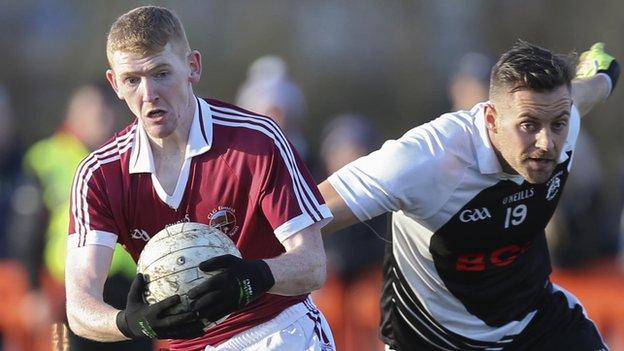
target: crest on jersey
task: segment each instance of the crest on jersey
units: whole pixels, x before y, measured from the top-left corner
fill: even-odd
[[[562,175],[563,171],[560,171],[554,175],[547,183],[547,187],[546,200],[550,201],[554,199],[554,198],[558,193],[561,186],[561,181],[559,177]]]
[[[210,225],[218,229],[222,232],[230,237],[232,237],[238,232],[239,228],[237,225],[237,221],[235,213],[235,209],[225,206],[220,206],[214,210],[208,215],[209,225]]]

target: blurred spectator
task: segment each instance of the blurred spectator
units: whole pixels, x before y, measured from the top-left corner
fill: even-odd
[[[384,243],[383,238],[379,238],[377,234],[383,236],[386,230],[384,217],[379,217],[370,221],[371,229],[361,223],[343,230],[349,234],[333,235],[324,237],[329,269],[343,280],[347,282],[358,278],[358,274],[369,268],[379,266],[382,260]],[[380,139],[370,120],[363,116],[354,114],[342,114],[333,119],[326,127],[323,132],[320,154],[323,166],[326,172],[325,178],[348,163],[375,150],[379,145]],[[373,228],[378,234],[373,233]]]
[[[490,72],[494,62],[490,58],[480,53],[472,52],[466,54],[458,61],[458,65],[448,85],[448,93],[451,104],[451,111],[464,110],[469,110],[477,103],[488,100]]]
[[[21,169],[23,150],[15,135],[13,111],[10,102],[8,93],[4,87],[0,85],[0,295],[4,304],[8,306],[15,306],[28,289],[28,278],[24,268],[15,260],[20,256],[16,255],[14,237],[37,230],[42,219],[38,218],[40,201],[35,187],[31,179],[24,174]],[[0,314],[0,350],[30,350],[34,346],[28,334],[24,328],[20,311],[9,307]]]
[[[624,268],[624,206],[621,206],[620,220],[618,230],[618,258],[622,267]],[[624,187],[620,188],[624,190]]]
[[[604,192],[606,179],[603,165],[595,142],[581,125],[577,141],[572,168],[578,170],[570,172],[558,206],[546,229],[546,234],[553,267],[551,281],[567,289],[582,301],[589,318],[594,322],[611,350],[624,350],[624,306],[621,302],[621,292],[624,287],[624,267],[617,264],[616,257],[618,249],[617,214],[612,205],[608,204]],[[591,115],[583,118],[593,118]]]
[[[275,56],[264,56],[255,60],[249,67],[247,79],[240,87],[236,98],[236,104],[241,107],[265,116],[269,116],[279,125],[307,165],[311,167],[311,156],[307,141],[302,134],[302,124],[307,116],[307,106],[304,94],[300,88],[289,76],[287,66],[282,58]]]
[[[75,169],[82,160],[111,134],[115,121],[115,96],[109,86],[102,84],[90,84],[78,88],[71,96],[63,122],[53,135],[34,144],[27,152],[24,159],[24,169],[36,178],[43,201],[44,207],[49,219],[45,230],[21,236],[20,254],[29,273],[33,290],[23,301],[22,308],[24,315],[29,317],[44,315],[47,300],[52,322],[63,322],[65,318],[64,297],[64,268],[66,249],[67,229],[69,225],[69,195]],[[114,253],[113,260],[104,292],[104,300],[118,308],[123,308],[130,284],[135,275],[136,266],[131,258],[119,245]],[[78,337],[69,331],[69,341],[71,350],[118,350],[122,349],[151,350],[151,343],[146,341],[117,343],[98,343]],[[37,243],[46,242],[42,251]]]
[[[369,221],[343,229],[339,235],[328,235],[323,237],[327,257],[328,277],[325,286],[312,294],[316,302],[326,316],[333,330],[337,350],[360,351],[383,350],[383,344],[378,340],[379,310],[379,302],[382,282],[381,271],[387,220],[385,216],[380,216]],[[371,152],[379,146],[380,138],[370,120],[363,116],[354,114],[342,114],[333,119],[323,131],[320,154],[326,177],[348,163]]]
[[[0,259],[4,259],[11,258],[11,226],[16,224],[13,216],[21,212],[33,212],[26,208],[29,204],[23,202],[17,201],[20,197],[20,193],[16,191],[24,184],[21,168],[23,149],[20,144],[15,135],[14,120],[13,110],[10,104],[8,93],[4,87],[0,85]],[[22,189],[22,198],[26,201],[27,191]],[[25,208],[19,208],[20,204]],[[36,198],[34,203],[36,206]]]

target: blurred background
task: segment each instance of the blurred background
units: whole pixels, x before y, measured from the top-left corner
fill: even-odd
[[[563,53],[584,51],[596,41],[605,41],[607,51],[624,62],[624,2],[617,0],[573,2],[562,0],[538,0],[304,1],[273,0],[261,1],[156,1],[0,0],[0,87],[0,232],[0,260],[0,294],[13,294],[18,301],[0,321],[1,350],[38,350],[44,342],[25,341],[52,317],[41,316],[41,326],[24,330],[24,313],[38,313],[20,307],[19,297],[28,295],[30,304],[37,301],[54,315],[54,304],[45,287],[54,268],[42,258],[54,212],[65,204],[46,201],[46,172],[36,169],[37,159],[53,154],[32,149],[36,142],[67,132],[77,137],[86,150],[101,136],[87,136],[72,127],[71,103],[84,86],[102,83],[107,66],[104,42],[110,25],[121,13],[140,5],[160,4],[176,11],[184,23],[191,46],[203,54],[203,76],[196,90],[199,95],[234,102],[276,118],[303,155],[319,183],[338,166],[379,146],[383,140],[400,137],[407,130],[457,108],[468,108],[482,97],[490,65],[519,38]],[[624,129],[624,89],[619,85],[607,103],[596,107],[585,121],[573,173],[557,213],[547,232],[556,269],[553,279],[577,294],[615,350],[624,350],[624,313],[621,301],[624,285],[620,256],[624,186],[624,145],[621,134]],[[377,233],[365,226],[348,234],[352,241],[325,240],[331,267],[328,285],[314,296],[329,317],[340,350],[377,350],[379,267],[386,229],[383,218],[369,224]],[[128,124],[133,118],[122,101],[111,101],[115,128]],[[95,117],[76,125],[96,125],[107,131],[111,127]],[[351,248],[354,242],[367,242],[365,250]],[[68,162],[61,167],[66,172],[76,166]],[[345,150],[339,156],[331,150]]]

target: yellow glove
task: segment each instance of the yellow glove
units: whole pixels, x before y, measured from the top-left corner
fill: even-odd
[[[600,73],[604,74],[611,79],[611,88],[610,92],[612,91],[616,84],[620,74],[620,69],[618,61],[612,56],[608,54],[604,51],[604,43],[600,42],[593,44],[589,50],[582,53],[577,67],[576,78],[588,78]]]

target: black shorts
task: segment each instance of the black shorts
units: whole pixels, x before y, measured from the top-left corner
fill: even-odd
[[[546,295],[541,303],[537,313],[521,334],[514,336],[512,341],[501,349],[500,344],[490,350],[553,351],[607,351],[608,349],[604,343],[593,322],[586,318],[582,307],[577,304],[571,309],[563,292],[553,290],[552,293]],[[445,349],[437,348],[418,336],[416,332],[401,323],[401,319],[396,317],[396,305],[385,332],[382,329],[383,341],[396,351],[411,351],[424,350],[428,351]],[[486,348],[467,348],[464,350],[483,350]],[[454,350],[457,348],[448,348]]]
[[[560,350],[581,351],[604,351],[608,350],[596,328],[593,322],[586,317],[581,306],[577,304],[572,308],[568,305],[568,301],[562,291],[553,291],[542,304],[537,314],[521,334],[514,338],[514,342],[506,350],[548,350],[556,351]]]

